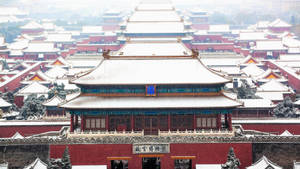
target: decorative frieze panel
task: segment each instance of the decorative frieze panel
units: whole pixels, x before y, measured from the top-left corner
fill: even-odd
[[[153,153],[157,154],[164,153],[169,153],[170,151],[170,145],[166,143],[139,143],[137,144],[133,144],[133,154],[149,154]]]

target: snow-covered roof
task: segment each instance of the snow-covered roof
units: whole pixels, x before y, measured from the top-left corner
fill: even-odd
[[[33,76],[36,75],[41,78],[43,78],[40,80],[49,81],[50,82],[54,80],[48,76],[43,72],[41,71],[37,71],[31,78],[35,77]],[[35,79],[31,79],[33,80]]]
[[[51,78],[55,79],[56,78],[61,78],[66,75],[67,72],[68,71],[58,66],[54,66],[56,67],[53,67],[45,72],[45,74]]]
[[[267,70],[263,73],[255,78],[258,79],[262,79],[269,78],[269,80],[273,79],[282,78],[284,78],[278,74],[274,72],[272,71],[274,70],[269,69]]]
[[[0,108],[5,107],[9,107],[13,105],[9,103],[2,98],[0,96]]]
[[[300,124],[300,120],[298,119],[290,119],[288,118],[284,119],[280,119],[276,118],[276,119],[267,120],[263,119],[259,119],[253,120],[249,119],[239,120],[233,120],[231,121],[235,124]]]
[[[257,28],[267,28],[269,26],[270,22],[271,21],[260,21],[256,24]]]
[[[196,169],[222,169],[222,168],[221,164],[196,164]]]
[[[25,137],[23,136],[18,132],[17,132],[10,138],[13,139],[23,139]]]
[[[112,56],[162,56],[190,56],[193,54],[192,53],[184,44],[174,41],[172,42],[166,42],[168,43],[160,42],[154,42],[156,43],[148,42],[138,42],[126,43],[119,51],[112,53]]]
[[[133,14],[129,19],[130,22],[135,21],[133,22],[140,21],[147,21],[145,22],[154,21],[161,21],[159,22],[165,21],[169,22],[170,21],[181,21],[181,20],[180,16],[175,12],[177,11],[137,11],[133,13]]]
[[[277,27],[281,27],[279,28],[284,27],[289,27],[293,26],[287,23],[288,22],[283,21],[280,19],[276,19],[276,20],[270,23],[269,26],[270,27],[275,27],[273,28]]]
[[[241,64],[253,64],[251,63],[255,64],[259,62],[250,55],[248,55],[248,56],[244,58],[241,62]]]
[[[78,84],[144,84],[220,84],[229,82],[229,80],[213,72],[208,69],[197,59],[149,59],[131,60],[113,59],[108,60],[104,60],[99,66],[89,73],[81,77],[72,80],[73,83]]]
[[[21,29],[40,29],[44,27],[40,24],[34,21],[32,21],[28,23],[23,26],[21,26]]]
[[[56,26],[54,23],[50,22],[44,22],[43,21],[42,26],[45,30],[53,30],[57,27]]]
[[[287,130],[284,131],[284,132],[279,135],[282,136],[293,136],[293,134],[292,134]]]
[[[288,92],[289,90],[289,88],[283,84],[273,79],[271,80],[270,81],[265,83],[257,88],[257,91],[264,92]]]
[[[29,166],[24,167],[24,169],[47,169],[48,165],[38,158],[35,160],[35,161],[28,165]]]
[[[13,50],[13,49],[9,51],[9,55],[12,56],[22,56],[23,55],[23,51],[21,50]]]
[[[61,106],[61,107],[79,109],[83,108],[96,109],[102,109],[109,108],[107,109],[122,108],[163,108],[226,108],[235,107],[240,105],[240,103],[236,101],[223,96],[211,96],[203,97],[205,96],[197,97],[112,97],[90,96],[80,96],[76,98]]]
[[[249,64],[249,65],[242,69],[241,71],[245,73],[246,75],[254,77],[257,76],[262,75],[260,74],[264,73],[264,70],[258,67],[257,65],[253,64]]]
[[[103,30],[102,26],[83,26],[82,29],[81,33],[88,34],[103,34]]]
[[[47,65],[45,66],[48,67],[53,67],[57,66],[64,67],[68,67],[72,65],[62,57],[59,57],[57,58],[53,61]]]
[[[21,95],[36,94],[47,94],[49,90],[47,87],[37,82],[32,82],[34,83],[29,84],[21,89],[17,92],[17,95]]]
[[[300,47],[300,40],[294,39],[295,38],[286,37],[282,39],[282,42],[285,46],[290,47]]]
[[[296,105],[300,105],[300,100],[297,101],[293,103]]]
[[[230,28],[229,25],[209,25],[209,29],[208,32],[213,33],[221,33],[226,32],[224,33],[230,32]]]
[[[243,106],[240,107],[244,108],[271,108],[276,106],[270,101],[272,100],[266,99],[239,99],[239,101],[242,101],[244,103]]]
[[[58,79],[54,81],[59,85],[65,84],[64,85],[64,89],[67,90],[72,90],[79,89],[75,84],[71,84],[69,83],[69,79]]]
[[[183,22],[128,22],[126,28],[125,33],[184,33],[185,31]]]
[[[21,50],[27,48],[29,44],[29,40],[25,39],[21,40],[20,40],[12,43],[8,45],[8,48],[12,50]]]
[[[270,166],[274,169],[282,169],[282,167],[281,167],[276,164],[272,162],[264,156],[263,157],[253,164],[250,166],[245,168],[248,169],[267,169],[268,166]]]
[[[266,40],[264,41],[256,41],[256,46],[255,46],[251,49],[258,50],[287,50],[287,48],[283,46],[283,44],[281,40]]]
[[[263,40],[268,39],[264,36],[267,35],[263,32],[241,32],[240,31],[238,40],[250,41],[251,40]]]
[[[300,162],[298,162],[294,161],[294,164],[293,169],[300,169]]]
[[[268,99],[274,101],[282,101],[283,99],[283,93],[281,92],[261,92],[259,91],[254,94],[264,99]]]
[[[107,169],[107,166],[105,165],[72,165],[72,169]]]
[[[51,33],[47,35],[47,39],[44,41],[51,42],[72,42],[75,40],[73,39],[72,38],[72,34],[70,33]]]
[[[64,101],[64,100],[59,97],[59,96],[56,95],[54,96],[50,99],[45,101],[43,104],[45,106],[57,106]]]
[[[70,122],[65,122],[67,121],[61,122],[63,121],[57,122],[59,121],[0,121],[0,126],[54,126],[52,125],[58,126],[56,125],[63,126],[69,126]]]
[[[8,169],[8,163],[3,163],[1,164],[0,165],[0,169]]]
[[[57,52],[60,50],[56,48],[54,48],[54,43],[46,42],[48,43],[44,42],[31,42],[28,44],[28,48],[23,51],[25,52],[29,52],[27,53],[36,52]]]

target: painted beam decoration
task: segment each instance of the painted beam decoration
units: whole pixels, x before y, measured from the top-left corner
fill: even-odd
[[[133,154],[146,154],[157,153],[155,154],[160,153],[169,153],[170,151],[170,145],[165,143],[159,143],[161,144],[155,143],[140,143],[136,144],[133,144]]]

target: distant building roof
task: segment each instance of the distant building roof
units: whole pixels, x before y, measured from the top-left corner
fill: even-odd
[[[103,31],[102,26],[83,26],[82,29],[81,33],[86,34],[103,34]]]
[[[123,32],[126,33],[130,34],[137,33],[185,33],[184,25],[183,22],[128,22],[126,26],[126,30]]]
[[[41,29],[44,27],[42,25],[34,21],[32,21],[28,23],[23,26],[21,26],[21,29]]]
[[[209,25],[209,29],[208,32],[213,33],[226,33],[230,32],[230,28],[229,25]]]
[[[54,96],[50,99],[45,101],[43,104],[45,106],[57,106],[63,102],[63,101],[65,101],[58,96],[56,95]]]
[[[25,137],[23,136],[18,132],[17,132],[10,138],[13,139],[23,139]]]
[[[274,169],[282,169],[282,167],[281,167],[276,164],[272,162],[264,156],[263,157],[253,164],[250,166],[245,168],[248,169],[270,169],[267,167],[270,167]]]
[[[156,4],[152,3],[154,4],[141,4],[136,7],[137,10],[152,10],[150,11],[157,10],[174,10],[174,6],[173,8],[172,4],[166,4],[168,3],[162,4]]]
[[[133,22],[140,21],[138,22],[145,21],[147,22],[152,21],[161,21],[159,22],[166,21],[168,22],[173,21],[181,21],[181,17],[175,12],[177,11],[137,11],[133,13],[133,14],[129,19],[130,22],[135,21]]]
[[[29,165],[23,168],[26,169],[47,169],[48,165],[38,158],[36,160]]]
[[[258,67],[257,65],[253,64],[249,64],[249,65],[242,69],[241,71],[245,73],[247,75],[253,77],[258,76],[264,73],[264,70]]]
[[[287,130],[286,130],[281,134],[279,135],[282,136],[295,136],[292,134]]]
[[[268,38],[264,37],[267,35],[263,32],[241,32],[240,31],[239,36],[237,39],[242,41],[259,40],[264,40]]]
[[[13,105],[9,103],[2,98],[0,96],[0,108],[7,107],[9,107]]]
[[[47,35],[47,39],[44,41],[51,42],[72,42],[75,40],[73,39],[72,38],[72,34],[70,33],[51,33]]]
[[[269,27],[291,27],[291,25],[286,22],[281,20],[282,19],[277,19],[275,20],[269,24]]]
[[[51,78],[55,79],[56,78],[62,78],[67,74],[67,70],[58,66],[54,66],[56,67],[53,67],[46,71],[45,74]]]
[[[57,52],[60,50],[56,48],[54,48],[54,43],[46,42],[48,43],[42,42],[31,42],[30,44],[29,42],[28,48],[23,51],[26,52],[31,53],[46,52]]]
[[[34,83],[29,84],[21,89],[17,92],[17,95],[21,95],[36,94],[47,94],[49,90],[47,87],[37,82],[32,82]]]
[[[238,99],[244,103],[241,107],[244,108],[272,108],[276,106],[270,101],[272,100],[266,99]]]
[[[257,91],[266,92],[272,92],[270,91],[277,92],[289,92],[289,88],[281,83],[273,79],[269,81],[262,85],[257,88]]]
[[[159,42],[155,43],[149,42],[130,42],[125,44],[119,51],[115,52],[112,53],[112,56],[154,56],[152,57],[159,56],[189,56],[193,53],[183,44],[175,41],[164,43],[166,42]]]
[[[283,44],[281,40],[267,40],[263,41],[256,41],[256,46],[252,47],[253,50],[287,50],[287,48],[283,46]]]

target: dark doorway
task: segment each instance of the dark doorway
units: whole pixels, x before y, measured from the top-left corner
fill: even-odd
[[[192,160],[190,159],[177,159],[173,162],[175,162],[175,169],[192,169]]]
[[[160,158],[152,157],[150,158],[143,158],[142,161],[142,169],[160,169]]]
[[[111,160],[111,169],[128,169],[128,160]]]

